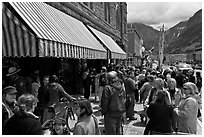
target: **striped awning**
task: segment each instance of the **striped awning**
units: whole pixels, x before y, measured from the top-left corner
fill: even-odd
[[[41,2],[10,2],[11,5],[15,10],[17,12],[33,31],[36,35],[38,39],[39,53],[39,57],[64,57],[77,58],[98,59],[107,59],[107,51],[103,47],[97,40],[89,31],[82,22],[50,6],[45,3]]]
[[[36,39],[34,35],[28,31],[28,30],[5,5],[2,2],[2,56],[5,57],[23,57],[28,56],[35,57],[37,53],[36,44]]]
[[[126,59],[126,54],[114,40],[109,36],[97,30],[92,27],[88,26],[93,32],[100,40],[111,52],[111,58],[114,59]]]

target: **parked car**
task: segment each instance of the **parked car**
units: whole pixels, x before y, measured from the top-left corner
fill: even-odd
[[[189,64],[183,63],[179,63],[178,65],[178,69],[181,70],[193,70],[192,66]]]
[[[202,64],[197,64],[193,67],[196,69],[202,70]]]

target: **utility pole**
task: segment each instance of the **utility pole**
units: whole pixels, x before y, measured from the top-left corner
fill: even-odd
[[[161,30],[160,28],[160,32],[159,45],[159,67],[160,71],[162,68],[161,68],[163,63],[164,55],[163,56],[164,44],[164,25],[163,23]]]

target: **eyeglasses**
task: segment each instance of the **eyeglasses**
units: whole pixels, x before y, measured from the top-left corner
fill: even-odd
[[[190,88],[185,87],[182,89],[187,90]]]
[[[17,95],[17,93],[7,93],[10,95]]]

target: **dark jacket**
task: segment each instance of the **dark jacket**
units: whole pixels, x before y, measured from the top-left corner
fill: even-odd
[[[42,131],[41,124],[39,120],[35,115],[28,113],[23,112],[19,112],[14,115],[14,116],[9,119],[5,121],[2,127],[2,134],[5,135],[42,135]]]
[[[31,81],[29,77],[24,77],[21,76],[17,77],[14,83],[14,85],[16,88],[18,92],[18,96],[17,97],[21,96],[23,94],[27,93],[31,93],[32,85]]]
[[[104,86],[104,88],[107,84],[108,86],[108,77],[106,72],[102,73],[99,75],[99,86]]]
[[[39,102],[38,103],[38,107],[43,110],[44,109],[47,107],[47,104],[49,100],[48,86],[44,86],[44,85],[40,87],[38,93],[38,98]]]
[[[127,94],[134,94],[136,89],[135,81],[131,78],[127,78],[127,80],[126,78],[124,82],[126,93]]]
[[[117,118],[122,116],[125,111],[125,106],[126,94],[123,86],[122,85],[118,86],[110,85],[112,86],[106,85],[103,91],[102,96],[101,104],[102,112],[103,115],[109,115],[109,116]]]
[[[162,105],[158,103],[151,103],[147,110],[147,115],[150,119],[147,125],[145,130],[148,130],[144,132],[152,131],[155,131],[163,133],[171,133],[172,131],[173,112],[173,107],[168,105]]]

